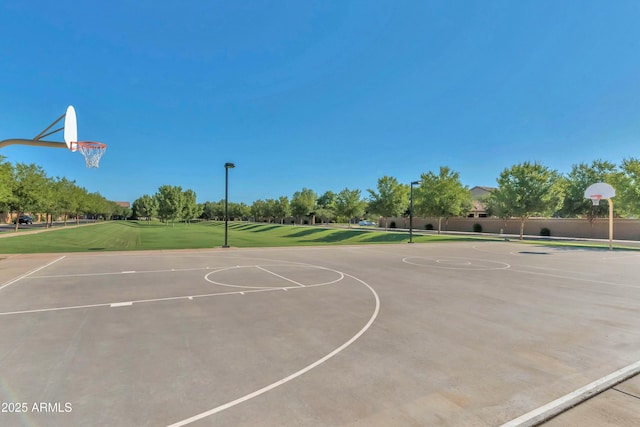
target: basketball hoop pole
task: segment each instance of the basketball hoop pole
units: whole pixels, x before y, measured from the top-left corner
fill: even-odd
[[[608,201],[609,207],[609,250],[612,251],[613,230],[613,203],[611,198],[607,198],[606,200]]]
[[[7,146],[16,144],[19,145],[37,146],[55,148],[63,148],[67,149],[67,144],[59,142],[38,140],[24,139],[8,139],[6,140],[0,141],[0,148]]]
[[[613,234],[613,203],[611,198],[605,198],[604,200],[608,201],[609,209],[609,250],[611,251],[613,250],[612,246]],[[593,203],[593,206],[598,206],[601,199],[601,195],[592,195],[590,197]]]
[[[53,122],[35,137],[32,139],[9,139],[0,141],[0,148],[10,145],[20,145],[37,146],[55,148],[68,148],[66,144],[67,143],[63,143],[51,141],[45,141],[41,140],[41,138],[49,136],[58,132],[64,130],[64,126],[48,133],[46,132],[59,122],[66,117],[66,112]]]
[[[590,185],[584,192],[584,197],[591,199],[594,206],[598,205],[600,200],[603,199],[607,200],[609,205],[609,250],[613,251],[613,201],[610,199],[616,195],[615,189],[609,184],[603,182],[599,182]]]

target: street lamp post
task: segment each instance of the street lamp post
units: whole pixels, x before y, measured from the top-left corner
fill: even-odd
[[[228,170],[235,167],[234,163],[225,163],[225,220],[225,236],[223,248],[229,248],[228,243]]]
[[[419,181],[414,181],[410,183],[410,206],[409,211],[410,217],[409,238],[409,243],[413,243],[413,186],[421,184],[422,181],[418,180]]]

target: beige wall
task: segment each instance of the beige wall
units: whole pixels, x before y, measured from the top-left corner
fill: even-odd
[[[551,236],[566,237],[608,239],[608,219],[598,219],[594,221],[592,228],[586,219],[532,218],[525,222],[524,234],[539,236],[541,228],[545,227],[550,230]],[[483,232],[492,233],[519,234],[520,230],[520,221],[516,219],[508,220],[506,226],[504,221],[496,218],[450,218],[447,225],[442,219],[442,230],[472,232],[474,224],[479,223],[482,227]],[[640,220],[634,219],[614,219],[614,239],[623,240],[640,240]],[[437,230],[438,218],[413,218],[413,228],[424,230],[427,223],[431,223]],[[389,224],[394,220],[397,228],[408,228],[409,224],[408,218],[389,218]],[[379,223],[384,227],[384,219]]]

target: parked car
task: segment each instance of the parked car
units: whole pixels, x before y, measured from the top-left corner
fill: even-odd
[[[361,226],[376,226],[376,223],[369,221],[363,220],[359,222],[360,227]]]
[[[17,221],[20,223],[18,224],[33,224],[33,221],[31,216],[27,215],[20,215],[20,216]],[[16,222],[14,219],[14,223]]]

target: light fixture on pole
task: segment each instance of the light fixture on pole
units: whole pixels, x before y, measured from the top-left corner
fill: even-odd
[[[229,248],[228,243],[228,170],[235,167],[235,163],[225,163],[224,168],[225,166],[225,236],[223,248]]]
[[[422,181],[418,180],[410,183],[410,202],[409,213],[410,217],[409,238],[409,243],[413,243],[413,187],[414,185],[418,185],[422,183]]]

